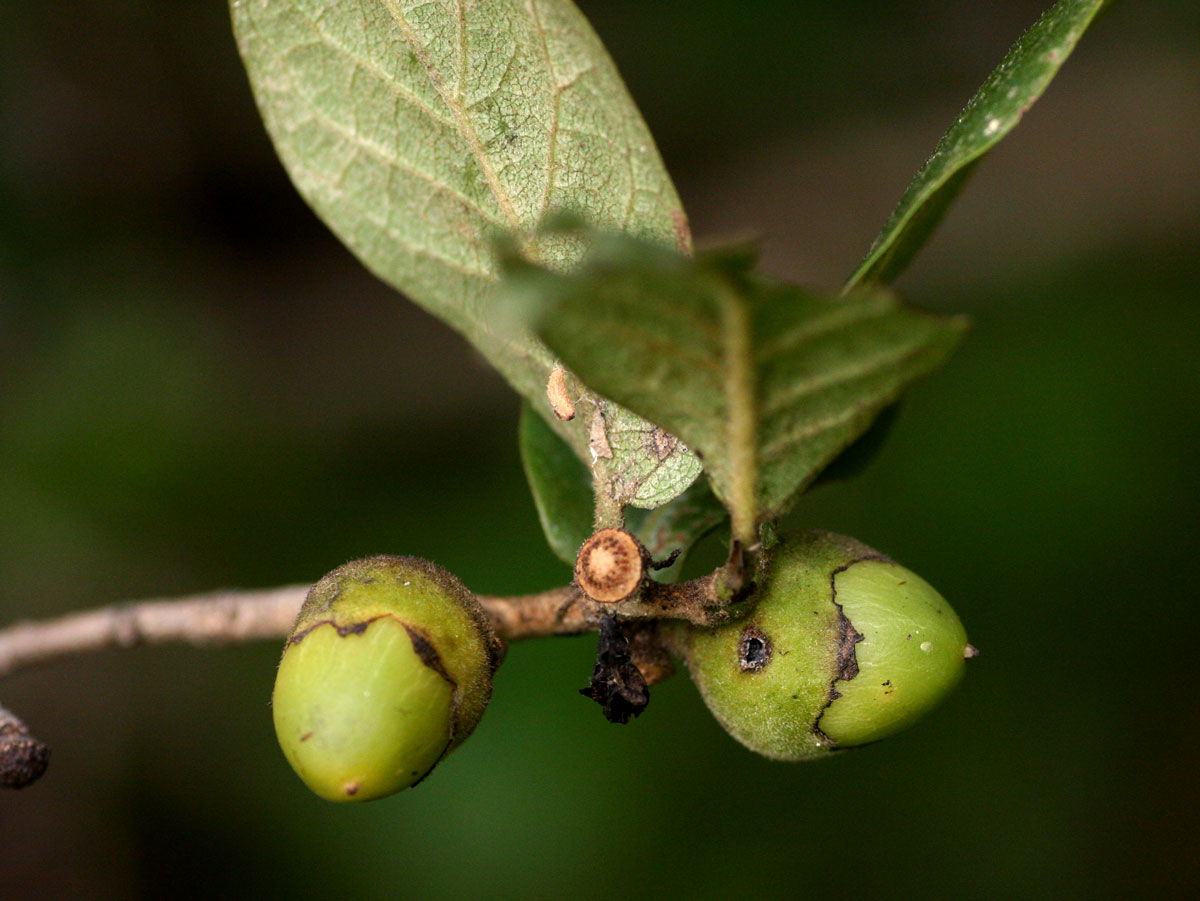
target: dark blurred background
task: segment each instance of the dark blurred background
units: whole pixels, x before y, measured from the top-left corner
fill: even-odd
[[[0,894],[10,898],[259,897],[1076,897],[1182,895],[1200,888],[1200,655],[1196,654],[1200,274],[1200,10],[1194,0],[1120,4],[1089,33],[1050,91],[986,164],[900,287],[919,304],[973,315],[975,329],[950,365],[914,391],[884,452],[863,476],[806,497],[792,518],[854,535],[922,573],[953,602],[983,653],[952,700],[912,732],[820,765],[777,765],[746,752],[716,726],[684,674],[658,687],[645,717],[621,729],[575,692],[591,672],[588,637],[513,646],[480,729],[426,784],[389,800],[347,809],[316,800],[291,773],[275,745],[267,706],[278,648],[274,643],[221,650],[165,648],[97,654],[5,679],[0,698],[55,748],[51,771],[36,787],[0,795]],[[540,590],[570,578],[542,540],[514,446],[516,399],[459,338],[365,273],[295,196],[259,122],[219,0],[3,0],[0,34],[0,623],[130,598],[309,581],[348,559],[384,551],[429,556],[488,594]],[[722,0],[583,2],[654,130],[700,238],[761,232],[768,270],[831,289],[853,268],[910,178],[968,97],[1049,0],[998,3]]]

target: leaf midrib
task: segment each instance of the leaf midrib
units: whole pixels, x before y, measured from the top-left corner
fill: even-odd
[[[748,546],[753,543],[757,526],[758,491],[757,422],[759,416],[753,365],[751,311],[732,286],[722,281],[716,285],[716,295],[722,327],[723,388],[727,414],[726,439],[729,450],[730,509],[733,537]]]

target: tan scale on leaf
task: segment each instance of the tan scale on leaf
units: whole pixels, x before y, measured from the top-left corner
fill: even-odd
[[[550,401],[555,416],[560,420],[567,421],[574,419],[576,412],[574,403],[571,397],[566,382],[565,371],[561,366],[555,368],[551,373],[547,384],[546,393]]]

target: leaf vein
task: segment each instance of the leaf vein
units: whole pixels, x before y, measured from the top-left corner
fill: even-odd
[[[310,167],[302,160],[294,159],[293,164],[297,170],[303,172],[311,179],[325,185],[345,203],[360,212],[365,220],[377,228],[409,252],[429,258],[443,266],[469,276],[482,279],[489,282],[496,280],[495,275],[489,272],[474,269],[446,258],[425,247],[415,245],[392,225],[378,218],[377,214],[359,201],[354,194],[346,191],[331,177],[325,173]]]
[[[771,415],[810,396],[844,384],[873,376],[906,361],[923,350],[924,346],[919,339],[914,345],[906,344],[868,358],[858,360],[854,364],[837,369],[823,368],[820,374],[795,383],[791,388],[774,393],[762,409],[764,415]]]
[[[421,44],[396,0],[381,0],[397,25],[404,40],[426,71],[433,85],[453,115],[458,125],[458,130],[467,142],[511,230],[518,235],[525,233],[524,225],[511,199],[501,183],[494,166],[478,136],[463,104],[450,94],[443,77],[434,64],[426,48]],[[457,0],[458,8],[463,18],[461,0]],[[465,62],[465,41],[462,55]]]
[[[319,21],[314,19],[303,9],[296,5],[297,11],[319,40],[311,43],[293,46],[288,52],[310,46],[325,46],[338,52],[352,62],[373,74],[393,92],[398,98],[430,118],[448,128],[455,129],[455,123],[443,117],[413,94],[406,90],[402,84],[380,69],[368,58],[355,53],[319,26]],[[261,31],[254,22],[255,29],[268,45]],[[273,54],[278,58],[278,52],[272,47]]]
[[[459,202],[464,207],[497,227],[505,228],[506,224],[493,213],[488,212],[475,201],[448,184],[439,180],[434,176],[415,167],[391,153],[384,145],[375,142],[327,115],[310,97],[300,90],[295,90],[292,96],[299,100],[308,111],[312,120],[321,127],[333,132],[357,149],[363,151],[384,165],[406,173]]]
[[[760,365],[768,362],[786,352],[793,353],[805,345],[819,338],[826,337],[839,331],[848,330],[862,322],[883,317],[895,309],[889,304],[853,304],[844,301],[834,306],[827,312],[813,318],[799,320],[794,326],[773,336],[760,344],[756,357]]]
[[[546,163],[546,182],[540,207],[539,220],[545,217],[549,210],[556,179],[557,165],[556,161],[558,136],[563,90],[558,84],[557,72],[550,53],[546,32],[536,0],[532,1],[527,6],[534,20],[534,25],[539,37],[542,53],[552,85],[552,99],[551,122],[548,132],[548,155]]]

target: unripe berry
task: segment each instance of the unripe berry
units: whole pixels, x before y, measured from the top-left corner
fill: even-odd
[[[318,796],[335,801],[373,800],[417,783],[472,732],[488,702],[500,647],[484,611],[469,590],[452,574],[420,558],[381,556],[348,563],[323,577],[310,591],[283,653],[273,693],[273,718],[280,747],[297,774]]]
[[[749,617],[715,629],[679,628],[674,640],[708,706],[727,731],[746,746],[770,758],[795,761],[823,755],[833,750],[875,741],[906,727],[938,703],[961,678],[965,657],[975,656],[958,617],[941,596],[920,577],[853,539],[821,531],[784,537],[770,552]]]

